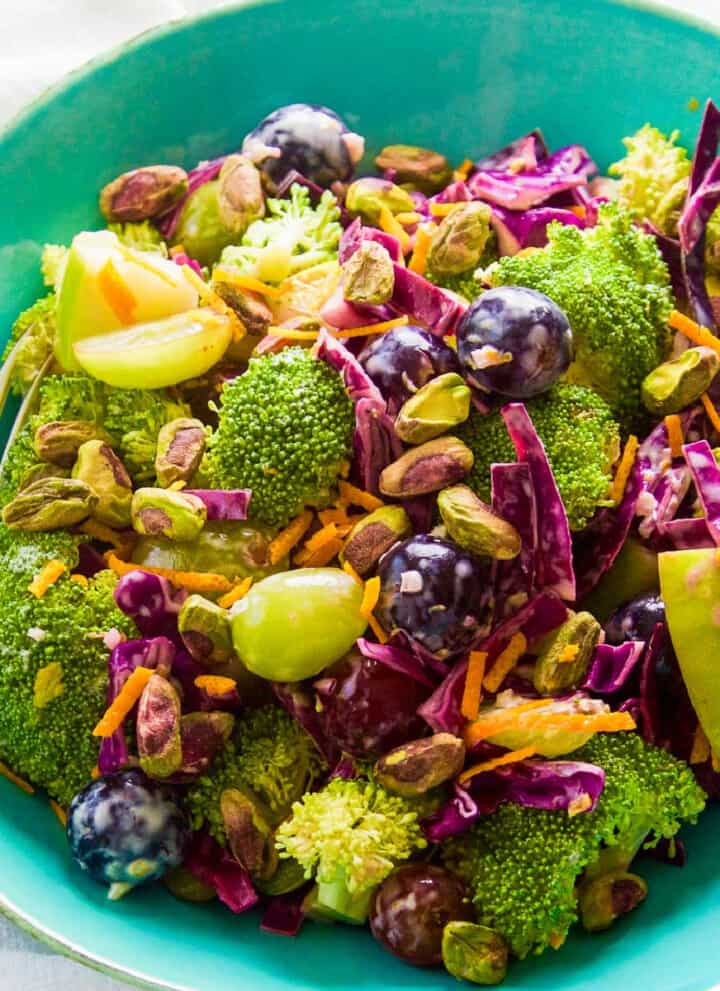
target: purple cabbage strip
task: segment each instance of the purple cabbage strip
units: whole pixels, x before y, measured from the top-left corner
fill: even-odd
[[[604,643],[596,645],[586,681],[582,687],[598,694],[612,694],[622,689],[637,666],[645,648],[645,642],[630,640],[616,646]]]
[[[74,571],[88,578],[92,577],[101,571],[106,570],[107,566],[101,554],[87,541],[83,541],[78,546],[78,564]]]
[[[262,931],[277,935],[283,935],[291,937],[297,936],[301,929],[304,922],[303,902],[308,890],[307,885],[297,891],[284,895],[272,897],[269,901],[262,916],[260,927]]]
[[[680,867],[684,867],[687,861],[687,854],[684,842],[674,837],[669,839],[662,837],[656,846],[643,852],[648,856],[654,860],[670,866]]]
[[[720,472],[709,444],[705,439],[694,443],[684,445],[683,450],[688,467],[690,471],[702,506],[704,511],[706,524],[709,532],[716,544],[720,546]]]
[[[295,169],[291,169],[285,175],[281,181],[276,185],[276,198],[284,198],[290,192],[292,185],[296,184],[308,189],[310,193],[311,202],[316,203],[323,196],[324,189]]]
[[[674,550],[709,548],[715,547],[716,544],[709,532],[706,520],[701,518],[677,519],[669,521],[664,528],[663,535]]]
[[[535,576],[535,562],[537,550],[537,509],[529,466],[525,463],[491,464],[492,510],[515,528],[521,536],[521,551],[514,559],[494,562],[494,582],[495,620],[503,620],[513,609],[513,596],[525,595],[528,599],[534,590]]]
[[[231,489],[227,490],[215,489],[184,489],[184,494],[193,495],[200,499],[206,507],[208,521],[242,521],[247,519],[248,508],[252,494],[251,489]]]
[[[454,334],[469,305],[452,294],[398,263],[393,263],[395,280],[391,304],[402,313],[406,314],[438,336],[445,336]]]
[[[467,790],[455,782],[453,797],[436,811],[421,821],[421,826],[427,840],[432,843],[439,843],[450,837],[459,835],[469,830],[480,816],[480,811],[476,802]]]
[[[341,341],[335,338],[322,328],[312,350],[313,356],[324,361],[341,374],[350,399],[354,403],[367,398],[384,403],[382,394],[357,359]]]
[[[385,402],[370,398],[362,398],[355,405],[355,430],[353,440],[354,462],[361,488],[376,495],[380,495],[379,480],[382,471],[402,454],[402,446],[395,432],[393,421],[387,412]]]
[[[305,731],[311,737],[317,748],[330,767],[336,767],[341,757],[340,751],[333,741],[329,739],[323,730],[315,706],[314,694],[299,683],[287,683],[273,682],[272,687],[277,700]]]
[[[648,539],[656,534],[661,535],[665,532],[667,524],[673,520],[690,487],[692,476],[686,465],[668,468],[658,480],[651,494],[653,500],[652,509],[648,500],[648,510],[643,509],[643,519],[639,526],[639,533],[643,538]]]
[[[569,601],[575,601],[575,580],[572,557],[572,544],[566,512],[543,446],[525,406],[521,403],[510,403],[500,410],[517,455],[518,461],[527,463],[530,470],[538,511],[538,534],[536,568],[536,583],[539,588],[554,591],[559,597]]]
[[[385,248],[393,261],[402,263],[403,255],[399,240],[392,235],[371,226],[364,226],[358,216],[345,230],[341,236],[338,249],[338,260],[341,265],[345,264],[360,246],[363,240],[375,241]]]
[[[716,327],[714,314],[705,283],[705,238],[707,225],[713,213],[720,203],[720,158],[716,158],[696,190],[688,196],[678,224],[679,237],[682,254],[683,268],[687,295],[692,307],[696,321],[702,326],[712,329]]]
[[[451,183],[442,190],[441,192],[430,198],[429,203],[450,203],[467,202],[472,200],[473,196],[466,182],[462,180],[458,180]]]
[[[697,190],[717,156],[718,148],[720,141],[720,110],[710,98],[706,104],[698,135],[693,161],[689,185],[689,190],[691,194]]]
[[[506,169],[510,164],[522,159],[527,169],[533,169],[537,167],[538,163],[547,159],[549,152],[543,136],[539,129],[535,129],[528,134],[514,140],[499,150],[484,157],[475,162],[475,169],[482,171]]]
[[[373,305],[360,305],[349,302],[344,299],[342,285],[339,285],[323,304],[319,312],[322,320],[337,329],[350,329],[386,321],[397,317],[397,312],[387,304]]]
[[[192,193],[206,183],[216,179],[227,156],[222,156],[218,158],[200,163],[188,173],[188,193],[181,199],[166,213],[161,217],[156,219],[155,224],[165,240],[171,239],[177,227],[180,216],[187,200]]]
[[[188,265],[198,276],[203,277],[203,271],[202,267],[198,261],[188,255],[184,252],[179,252],[171,255],[171,259],[177,266]]]
[[[192,838],[183,864],[203,883],[215,889],[220,900],[234,913],[238,914],[246,911],[255,906],[259,899],[248,873],[240,864],[207,833],[196,833]]]
[[[343,755],[334,766],[328,778],[330,780],[337,778],[344,780],[355,780],[358,776],[358,771],[353,758],[347,755]]]
[[[144,637],[166,636],[172,638],[177,638],[177,618],[182,605],[188,594],[186,590],[175,588],[166,578],[139,570],[128,573],[120,578],[112,594],[119,609],[133,620]]]
[[[682,254],[679,239],[666,235],[646,219],[642,225],[646,232],[654,236],[659,250],[668,268],[670,277],[673,294],[679,302],[687,301],[687,291],[684,276],[682,261]]]
[[[474,197],[511,210],[525,210],[545,202],[553,195],[586,184],[589,176],[598,170],[587,151],[580,145],[571,145],[556,152],[538,164],[535,170],[515,174],[493,169],[475,172],[468,180],[467,184]]]
[[[492,210],[491,225],[496,235],[500,256],[512,256],[527,247],[543,247],[548,243],[547,228],[550,223],[555,222],[584,229],[587,225],[587,221],[570,210],[551,207],[537,207],[520,212],[511,210],[495,205]]]
[[[448,672],[448,667],[446,662],[438,658],[424,647],[420,642],[403,630],[398,629],[391,634],[389,644],[402,650],[414,656],[425,670],[433,672],[440,679],[445,678]]]
[[[437,686],[437,678],[431,678],[422,668],[418,658],[414,655],[396,646],[389,644],[382,644],[370,642],[364,638],[359,638],[356,642],[357,647],[363,656],[370,658],[432,689]]]

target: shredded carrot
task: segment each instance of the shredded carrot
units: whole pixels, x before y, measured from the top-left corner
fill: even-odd
[[[64,808],[59,803],[52,799],[49,799],[49,805],[63,827],[67,826],[67,814]]]
[[[305,543],[305,548],[311,552],[322,548],[328,543],[333,542],[337,537],[337,525],[334,523],[329,523],[313,534]]]
[[[522,761],[532,757],[536,752],[535,747],[529,746],[517,750],[511,751],[500,756],[477,764],[469,768],[460,774],[457,780],[460,785],[464,784],[469,780],[477,775],[494,769],[498,767]]]
[[[170,484],[168,487],[168,491],[181,491],[187,487],[187,481],[183,479],[178,479]]]
[[[611,491],[611,498],[616,505],[621,501],[625,491],[630,474],[634,465],[639,443],[638,438],[634,435],[630,435],[625,444],[622,456],[613,480]]]
[[[237,686],[237,682],[233,679],[229,677],[217,675],[199,675],[194,680],[194,685],[199,688],[205,691],[212,696],[222,696],[234,690]]]
[[[523,633],[516,633],[502,652],[495,660],[490,670],[484,677],[483,686],[488,692],[496,692],[504,679],[527,649],[527,640]]]
[[[130,712],[142,694],[151,677],[155,674],[154,670],[140,666],[133,670],[113,702],[109,706],[93,731],[93,735],[105,738],[109,737],[122,726],[123,721]]]
[[[425,224],[419,226],[416,232],[413,252],[408,263],[408,269],[420,275],[424,275],[427,267],[427,260],[430,246],[432,241],[433,225]]]
[[[115,530],[95,520],[85,520],[78,528],[79,531],[104,543],[108,543],[116,549],[127,541],[127,535],[122,535]]]
[[[313,515],[310,510],[305,510],[291,521],[285,529],[281,530],[271,542],[269,546],[270,561],[273,565],[278,563],[292,551],[302,538],[312,523]]]
[[[379,576],[375,576],[365,582],[362,602],[360,608],[360,613],[364,618],[368,618],[373,612],[378,602],[380,593],[381,581]]]
[[[400,243],[401,249],[404,255],[409,250],[410,240],[409,236],[402,226],[394,216],[387,206],[381,206],[379,216],[379,227],[387,233],[397,238]]]
[[[394,328],[408,324],[409,320],[407,315],[402,316],[374,324],[351,328],[344,330],[333,330],[333,337],[339,339],[348,339],[376,334],[382,334]]]
[[[169,255],[172,259],[178,255],[186,253],[183,244],[180,243],[175,245],[169,249]]]
[[[47,562],[40,571],[33,579],[28,588],[31,594],[38,598],[42,598],[51,586],[57,582],[67,569],[65,564],[61,560],[54,559]]]
[[[586,792],[580,794],[569,802],[567,811],[570,818],[587,811],[592,807],[592,797]]]
[[[374,495],[359,488],[344,480],[340,480],[338,487],[340,495],[340,502],[346,504],[357,506],[371,512],[384,506],[384,502]]]
[[[683,314],[676,310],[673,310],[669,319],[669,323],[672,328],[682,333],[697,345],[706,346],[711,348],[720,354],[720,339],[713,334],[709,329],[700,325]]]
[[[571,663],[576,659],[580,649],[579,644],[567,644],[562,650],[558,658],[558,663]]]
[[[332,561],[340,552],[343,546],[343,541],[339,537],[335,537],[329,542],[314,550],[308,550],[305,548],[295,556],[294,561],[297,565],[304,567],[324,567]]]
[[[419,223],[423,218],[422,214],[415,211],[409,212],[402,212],[395,215],[395,220],[404,226],[410,226]]]
[[[134,322],[137,301],[135,297],[119,274],[112,258],[108,258],[97,274],[97,284],[101,294],[121,324],[126,326]]]
[[[372,613],[368,618],[368,624],[380,644],[386,644],[388,641],[388,636],[379,622]]]
[[[79,574],[72,574],[70,577],[70,581],[74,582],[84,587],[89,587],[89,579],[85,575]]]
[[[349,561],[344,561],[342,567],[345,572],[358,583],[362,585],[363,584],[363,580],[357,572]]]
[[[446,217],[461,205],[459,202],[442,203],[431,201],[429,205],[429,210],[432,216],[440,218]]]
[[[700,398],[709,420],[714,428],[720,433],[720,415],[711,400],[707,393],[703,393]]]
[[[91,772],[91,780],[97,780],[101,776],[101,772],[99,766],[95,765]]]
[[[465,180],[473,167],[473,161],[466,157],[454,171],[454,176],[456,181]]]
[[[284,328],[280,326],[270,326],[267,330],[268,336],[276,337],[288,340],[313,341],[317,340],[319,334],[319,330],[298,330],[290,328]]]
[[[698,724],[694,736],[689,763],[693,765],[705,763],[711,757],[711,751],[709,742],[702,726]]]
[[[134,571],[140,571],[166,578],[175,585],[197,592],[224,593],[232,590],[233,585],[225,576],[210,572],[185,572],[167,568],[153,567],[127,562],[112,551],[104,553],[104,559],[110,569],[121,577]]]
[[[318,512],[318,518],[324,527],[331,523],[340,526],[347,524],[349,520],[346,510],[341,507],[322,510]]]
[[[684,441],[682,430],[682,425],[679,416],[676,414],[665,416],[664,421],[668,436],[670,450],[672,458],[682,457],[682,448]]]
[[[337,527],[337,533],[338,537],[344,538],[348,536],[351,532],[354,526],[351,522],[347,524],[339,525]]]
[[[566,940],[566,936],[560,933],[552,933],[548,940],[550,947],[556,950],[560,949],[564,944]]]
[[[284,293],[282,288],[269,285],[252,276],[241,274],[223,266],[216,266],[213,271],[213,279],[227,283],[236,287],[242,289],[273,299],[278,299],[282,297]]]
[[[33,794],[35,790],[33,786],[28,782],[14,773],[11,769],[7,767],[4,763],[0,762],[0,775],[4,777],[15,785],[27,794]]]
[[[217,600],[217,604],[222,608],[228,608],[241,599],[248,593],[253,582],[253,578],[248,576],[238,583],[232,589]]]
[[[482,697],[482,685],[484,677],[487,658],[487,652],[481,651],[471,651],[469,655],[468,664],[460,710],[464,718],[470,721],[477,719],[479,707]]]
[[[611,732],[636,729],[635,721],[628,712],[612,712],[589,715],[555,712],[543,713],[539,712],[533,715],[531,725],[534,731],[542,732],[555,729],[580,733]],[[464,736],[466,745],[471,746],[483,740],[488,739],[504,731],[515,727],[515,722],[509,719],[499,719],[499,713],[496,718],[479,720],[467,727]],[[507,710],[508,714],[521,707],[517,706]]]
[[[570,206],[568,209],[573,213],[580,219],[585,219],[587,213],[586,208],[582,206],[577,205],[575,206]]]

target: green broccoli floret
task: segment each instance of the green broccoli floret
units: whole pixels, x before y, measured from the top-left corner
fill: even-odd
[[[619,428],[608,405],[589,387],[558,382],[551,390],[526,402],[526,407],[545,447],[572,530],[582,529],[600,505],[607,504],[613,466],[619,455]],[[485,415],[473,410],[468,420],[456,430],[457,436],[473,451],[475,461],[466,483],[486,502],[490,499],[490,464],[515,461],[515,453],[500,412]]]
[[[474,301],[482,292],[484,288],[482,284],[476,277],[477,268],[456,275],[449,275],[437,276],[431,272],[426,272],[426,278],[435,284],[456,293],[470,302]],[[480,265],[480,270],[484,267]]]
[[[352,405],[338,373],[303,349],[289,348],[277,354],[252,359],[246,372],[226,385],[222,393],[219,426],[210,443],[209,470],[218,488],[246,487],[253,491],[249,512],[253,518],[272,526],[284,524],[307,504],[318,505],[328,502],[340,472],[349,464],[354,417]]]
[[[572,755],[572,759],[599,765],[606,771],[605,787],[595,811],[570,817],[567,813],[536,810],[511,803],[501,806],[495,814],[481,818],[471,832],[448,842],[445,851],[446,863],[464,877],[471,888],[479,922],[497,929],[508,941],[514,954],[520,957],[562,944],[577,915],[575,886],[580,874],[602,854],[616,848],[624,851],[620,862],[629,863],[640,845],[653,846],[663,837],[673,837],[684,821],[694,822],[707,801],[688,766],[665,751],[646,744],[635,733],[599,734]]]
[[[61,245],[49,244],[45,244],[43,250],[41,260],[41,269],[45,285],[57,289],[62,279],[69,251],[68,247]]]
[[[135,250],[159,253],[167,257],[167,246],[159,231],[149,220],[138,222],[116,223],[109,223],[107,229],[115,234],[124,245]]]
[[[13,357],[12,380],[12,391],[19,396],[27,391],[47,359],[53,352],[56,330],[56,298],[54,293],[49,293],[36,301],[32,306],[20,313],[11,330],[10,338],[2,356],[2,363],[6,362],[19,339],[23,338]]]
[[[103,425],[113,438],[115,449],[136,484],[147,484],[155,479],[154,462],[159,431],[165,423],[177,418],[192,416],[190,407],[184,403],[174,399],[162,390],[125,390],[106,387]]]
[[[660,255],[654,238],[633,225],[632,215],[615,204],[608,204],[601,208],[598,225],[585,231],[556,223],[548,226],[549,246],[529,255],[502,258],[492,272],[493,285],[521,285],[544,292],[565,311],[573,331],[575,356],[567,378],[592,386],[610,405],[625,430],[641,429],[647,415],[642,404],[640,386],[645,376],[667,358],[669,347],[668,320],[673,305],[667,268]]]
[[[319,792],[305,794],[293,807],[292,817],[281,824],[276,834],[276,845],[282,857],[292,857],[304,868],[306,876],[317,880],[317,906],[348,920],[364,921],[374,890],[396,866],[427,845],[419,825],[417,803],[389,793],[375,782],[359,778],[348,780],[336,778]]]
[[[686,195],[691,168],[691,161],[685,148],[676,144],[680,132],[674,131],[668,136],[649,124],[645,124],[638,132],[622,140],[628,152],[623,159],[611,165],[608,170],[610,175],[620,177],[617,189],[619,203],[630,211],[639,220],[648,220],[664,233],[674,235]]]
[[[187,793],[187,805],[195,830],[205,826],[214,838],[224,846],[226,837],[220,806],[220,799],[224,789],[235,788],[251,793],[260,803],[272,824],[280,822],[289,812],[293,804],[320,774],[324,766],[318,751],[308,734],[280,706],[270,705],[254,711],[238,720],[232,737],[213,764],[209,772],[194,783]]]
[[[309,191],[304,187],[294,183],[287,199],[266,199],[267,217],[252,223],[243,236],[239,246],[229,246],[224,249],[220,261],[221,265],[236,266],[242,274],[249,275],[270,283],[278,283],[292,275],[316,265],[335,259],[342,230],[339,220],[340,213],[336,198],[331,191],[324,191],[316,208],[311,207]]]
[[[0,528],[0,758],[22,776],[46,790],[64,806],[89,781],[98,756],[98,739],[91,734],[106,705],[108,650],[101,635],[112,628],[137,636],[134,625],[116,606],[112,595],[116,579],[110,572],[102,572],[85,587],[64,575],[39,600],[28,591],[28,584],[50,559],[61,559],[69,569],[77,564],[77,539],[64,532],[29,534]]]

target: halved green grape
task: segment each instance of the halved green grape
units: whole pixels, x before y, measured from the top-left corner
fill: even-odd
[[[232,336],[231,318],[208,308],[196,308],[155,322],[134,325],[84,339],[75,344],[75,355],[82,369],[92,376],[112,386],[123,388],[158,389],[201,376],[220,360],[226,351]]]
[[[518,714],[512,727],[487,737],[488,742],[512,750],[533,747],[536,753],[548,758],[553,758],[570,753],[587,743],[593,735],[592,731],[567,730],[561,726],[557,728],[541,727],[536,717],[559,713],[570,714],[593,715],[609,711],[606,703],[580,694],[562,699],[547,698],[547,705],[531,708]],[[475,725],[482,725],[483,720],[493,721],[498,714],[533,700],[510,691],[499,693],[494,704],[481,707]]]
[[[231,621],[233,641],[236,652],[249,670],[263,678],[279,681],[297,681],[314,676],[344,655],[366,628],[367,620],[359,613],[363,595],[362,586],[338,568],[306,568],[274,575],[253,586],[248,594],[231,609]]]
[[[272,534],[270,530],[259,528],[244,522],[212,521],[207,524],[194,540],[181,543],[176,542],[164,537],[141,537],[134,546],[131,562],[148,567],[164,568],[179,571],[211,572],[221,574],[230,579],[251,577],[256,581],[288,566],[286,559],[275,565],[271,565],[269,547]]]

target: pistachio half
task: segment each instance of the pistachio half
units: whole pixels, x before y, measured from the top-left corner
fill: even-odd
[[[123,173],[103,188],[100,195],[100,210],[107,220],[113,222],[133,222],[145,220],[162,214],[178,202],[188,191],[188,175],[182,168],[166,165],[155,165],[140,168]]]
[[[372,571],[382,555],[394,544],[411,533],[412,528],[409,516],[401,506],[384,506],[370,513],[356,524],[351,531],[340,554],[341,563],[348,562],[361,577]]]
[[[136,736],[141,768],[152,778],[168,778],[180,768],[182,761],[182,751],[180,731],[181,706],[179,695],[169,680],[158,674],[152,674],[142,694],[138,705],[136,725]]]
[[[707,347],[701,346],[688,349],[680,355],[665,362],[656,368],[644,379],[641,389],[643,402],[648,410],[655,415],[663,416],[679,412],[687,406],[697,401],[710,385],[720,368],[720,356],[713,350]]]
[[[384,469],[380,476],[379,485],[381,492],[388,496],[398,498],[408,498],[440,490],[459,481],[471,470],[473,463],[473,455],[469,448],[454,436],[444,436],[425,443],[405,452],[401,457]]]
[[[428,253],[428,268],[436,275],[445,275],[460,274],[478,266],[490,235],[492,211],[488,204],[476,200],[458,206],[441,221],[433,235]]]
[[[166,488],[178,481],[189,481],[197,470],[204,454],[206,445],[206,430],[204,425],[199,419],[182,417],[173,420],[163,425],[158,434],[155,467],[158,483],[161,487]]]
[[[98,439],[107,443],[111,442],[109,435],[94,423],[87,421],[74,420],[70,421],[53,421],[41,424],[36,430],[33,442],[34,451],[40,460],[67,468],[71,468],[75,462],[80,447],[89,440]]]
[[[646,882],[638,875],[618,870],[602,876],[581,887],[578,901],[582,924],[585,929],[592,932],[608,929],[617,918],[630,912],[646,899],[648,891]]]
[[[122,462],[106,442],[98,438],[84,442],[79,448],[72,476],[87,483],[95,493],[98,500],[92,515],[101,522],[112,527],[124,527],[129,525],[132,496],[132,483],[129,475]]]
[[[227,611],[199,594],[192,594],[184,602],[178,616],[178,630],[187,649],[194,658],[204,664],[210,666],[227,662],[234,654],[231,635],[229,616]]]
[[[272,830],[257,800],[237,788],[223,790],[220,800],[221,812],[229,849],[233,856],[251,875],[267,878],[271,877],[277,868],[279,858],[274,844]]]
[[[426,383],[403,404],[395,420],[395,430],[400,439],[409,444],[419,444],[435,438],[454,428],[467,419],[470,411],[471,391],[459,374],[451,372],[437,376]]]
[[[374,775],[381,785],[389,791],[407,798],[421,795],[456,776],[462,768],[465,757],[465,746],[462,740],[448,733],[439,733],[430,737],[410,742],[392,750],[375,762]]]
[[[2,520],[8,528],[36,532],[69,527],[85,520],[93,511],[97,503],[97,497],[91,487],[82,481],[68,478],[50,477],[36,480],[23,489],[2,509]]]
[[[497,985],[503,981],[507,972],[508,956],[508,947],[502,936],[488,927],[461,921],[454,921],[447,924],[443,930],[442,945],[443,962],[448,972],[460,980],[464,980],[481,985]]]
[[[533,675],[533,683],[537,692],[542,695],[556,694],[579,686],[584,679],[595,649],[600,640],[602,629],[595,617],[588,612],[579,612],[571,615],[546,641],[536,662]]]
[[[182,761],[179,771],[182,775],[197,776],[205,773],[230,738],[234,725],[234,717],[230,713],[218,711],[210,712],[193,712],[182,716],[180,722],[180,730],[182,754]]]
[[[375,159],[376,166],[382,170],[393,170],[395,182],[405,184],[428,195],[438,192],[449,183],[452,177],[452,168],[447,158],[439,152],[417,146],[398,144],[384,147]]]
[[[131,513],[132,525],[137,532],[145,536],[164,536],[179,542],[194,540],[203,528],[207,518],[207,509],[204,503],[196,496],[179,491],[149,487],[136,490],[132,498]]]
[[[345,204],[346,208],[351,214],[360,216],[366,223],[375,224],[379,221],[381,209],[385,207],[393,214],[405,212],[413,212],[415,208],[414,201],[408,192],[392,182],[377,177],[363,177],[352,182],[346,191]]]
[[[261,174],[249,158],[239,154],[231,154],[225,159],[218,177],[218,202],[220,218],[225,226],[236,234],[244,233],[251,222],[265,215],[265,201],[261,180]]]
[[[499,560],[507,560],[516,557],[519,553],[522,545],[520,535],[514,527],[492,511],[490,507],[483,503],[467,485],[456,485],[442,490],[438,496],[438,509],[448,534],[455,543],[478,555],[486,555]]]
[[[345,299],[353,303],[368,304],[382,304],[391,298],[394,288],[394,271],[392,261],[386,249],[376,241],[364,240],[343,266],[343,294]]]

